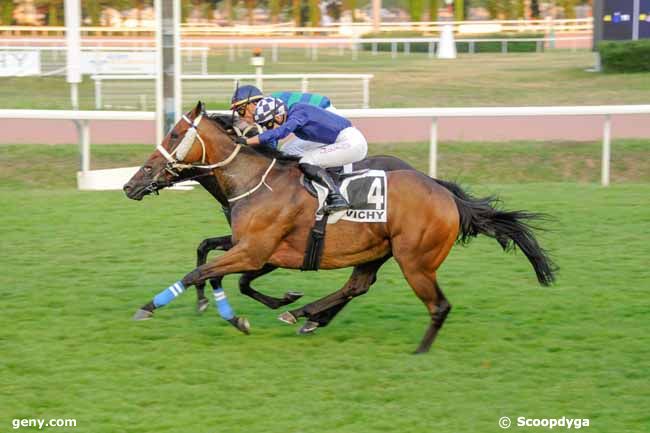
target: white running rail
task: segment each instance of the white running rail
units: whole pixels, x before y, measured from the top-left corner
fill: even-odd
[[[370,108],[370,80],[374,77],[371,74],[228,74],[210,75],[182,75],[182,101],[187,104],[194,103],[200,99],[214,101],[229,101],[237,84],[255,84],[267,93],[292,89],[327,95],[336,101],[336,106],[342,108]],[[107,108],[151,109],[151,105],[155,100],[153,96],[155,75],[94,75],[95,109]]]
[[[412,108],[356,109],[339,110],[340,114],[349,118],[380,118],[384,119],[417,118],[427,118],[431,120],[429,154],[429,175],[435,177],[437,173],[437,122],[439,118],[468,117],[515,117],[556,116],[598,116],[603,118],[603,132],[601,166],[601,184],[606,187],[610,182],[611,130],[611,115],[650,115],[650,105],[608,105],[610,106],[498,107],[447,108]],[[78,125],[81,154],[81,171],[78,175],[80,189],[87,189],[88,185],[83,183],[84,176],[89,177],[93,173],[90,169],[90,142],[87,123],[92,120],[124,120],[155,121],[155,112],[125,111],[82,111],[60,110],[21,110],[1,109],[0,118],[9,119],[49,119],[74,121]],[[114,185],[120,184],[114,181]]]

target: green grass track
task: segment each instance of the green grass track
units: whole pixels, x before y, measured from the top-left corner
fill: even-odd
[[[236,292],[236,277],[227,277],[224,283],[234,309],[251,320],[253,335],[245,336],[220,319],[212,306],[203,316],[195,312],[195,296],[190,290],[146,322],[131,322],[131,316],[138,307],[193,268],[195,247],[205,237],[229,233],[219,207],[204,191],[169,192],[134,203],[119,192],[77,192],[70,182],[67,159],[57,159],[56,152],[75,157],[74,147],[50,148],[39,161],[39,146],[0,147],[2,170],[13,175],[0,175],[0,253],[0,432],[12,431],[12,418],[76,418],[77,428],[51,428],[43,431],[115,433],[166,432],[227,433],[498,432],[499,417],[558,418],[590,418],[589,432],[650,432],[648,373],[650,304],[650,183],[625,182],[602,188],[593,183],[549,182],[472,185],[475,194],[498,193],[506,207],[544,212],[553,216],[539,240],[561,267],[555,286],[540,288],[522,253],[504,254],[493,240],[479,238],[465,248],[457,246],[439,271],[439,280],[454,308],[429,355],[411,355],[427,326],[427,313],[391,260],[381,271],[369,294],[352,301],[330,326],[306,337],[294,335],[296,329],[276,321],[277,313]],[[288,290],[304,290],[306,303],[341,287],[350,270],[313,273],[281,270],[257,281],[255,288],[277,296]],[[29,176],[25,161],[31,161],[37,174]],[[112,156],[110,146],[100,154]]]

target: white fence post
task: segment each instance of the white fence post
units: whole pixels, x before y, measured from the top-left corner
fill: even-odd
[[[73,120],[77,128],[79,140],[81,157],[81,171],[86,174],[90,169],[90,143],[89,124],[89,120]]]
[[[276,63],[277,61],[278,63],[278,44],[273,44],[272,47],[272,62]]]
[[[101,81],[102,80],[97,77],[94,78],[95,82],[94,84],[95,96],[95,109],[99,110],[102,109],[103,104],[102,103],[102,86]]]
[[[301,92],[304,93],[308,92],[308,79],[305,77],[303,77],[301,81]]]
[[[369,108],[369,77],[365,76],[362,80],[363,80],[363,101],[362,108],[366,109]]]
[[[608,186],[610,182],[610,166],[611,144],[611,115],[607,114],[605,118],[603,130],[602,156],[601,181],[602,186]]]
[[[204,49],[206,50],[202,50],[201,61],[201,72],[204,76],[208,74],[208,49]]]
[[[228,50],[229,61],[232,62],[236,61],[235,60],[235,51],[234,44],[230,44]]]
[[[429,161],[429,176],[435,178],[437,174],[437,118],[433,116],[430,131],[430,138]]]
[[[391,58],[394,59],[397,57],[397,43],[395,42],[391,42]]]

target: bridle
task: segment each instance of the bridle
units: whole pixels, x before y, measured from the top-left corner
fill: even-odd
[[[167,161],[164,169],[175,177],[180,177],[180,171],[186,169],[201,169],[210,170],[226,166],[233,161],[243,146],[237,142],[234,151],[224,160],[213,164],[205,165],[206,153],[206,148],[205,143],[198,131],[198,127],[203,117],[204,113],[202,112],[192,121],[184,114],[181,119],[188,123],[189,127],[181,141],[170,154],[161,144],[157,144],[157,149]],[[261,181],[255,187],[244,193],[228,200],[231,203],[246,197],[258,190],[263,185],[272,191],[272,189],[266,182],[266,178],[276,162],[276,158],[274,158],[262,177]],[[185,163],[182,161],[188,154],[197,139],[201,144],[202,151],[201,164],[191,163]],[[152,192],[157,193],[159,188],[158,184],[154,181],[147,188]],[[204,173],[185,180],[195,179],[199,177],[210,175],[210,173]]]
[[[191,168],[205,169],[209,170],[225,166],[234,160],[241,149],[241,145],[238,143],[232,153],[224,160],[215,164],[205,165],[206,155],[206,150],[205,143],[198,131],[198,127],[205,113],[201,113],[192,121],[184,114],[181,119],[185,121],[190,125],[183,138],[173,151],[170,153],[160,144],[157,145],[157,149],[163,156],[168,161],[164,169],[177,178],[180,176],[179,170]],[[189,152],[197,139],[201,143],[202,153],[201,160],[201,164],[192,163],[188,164],[182,162]]]

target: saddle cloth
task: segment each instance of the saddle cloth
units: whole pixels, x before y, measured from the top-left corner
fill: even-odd
[[[357,222],[387,222],[387,179],[385,171],[377,170],[368,170],[357,172],[351,172],[351,167],[345,165],[339,176],[333,176],[339,185],[342,195],[347,199],[351,206],[350,210],[337,212],[328,216],[327,224],[333,224],[341,220]],[[317,193],[318,205],[316,216],[317,221],[323,218],[323,208],[328,192],[327,188],[313,181],[309,183]]]

